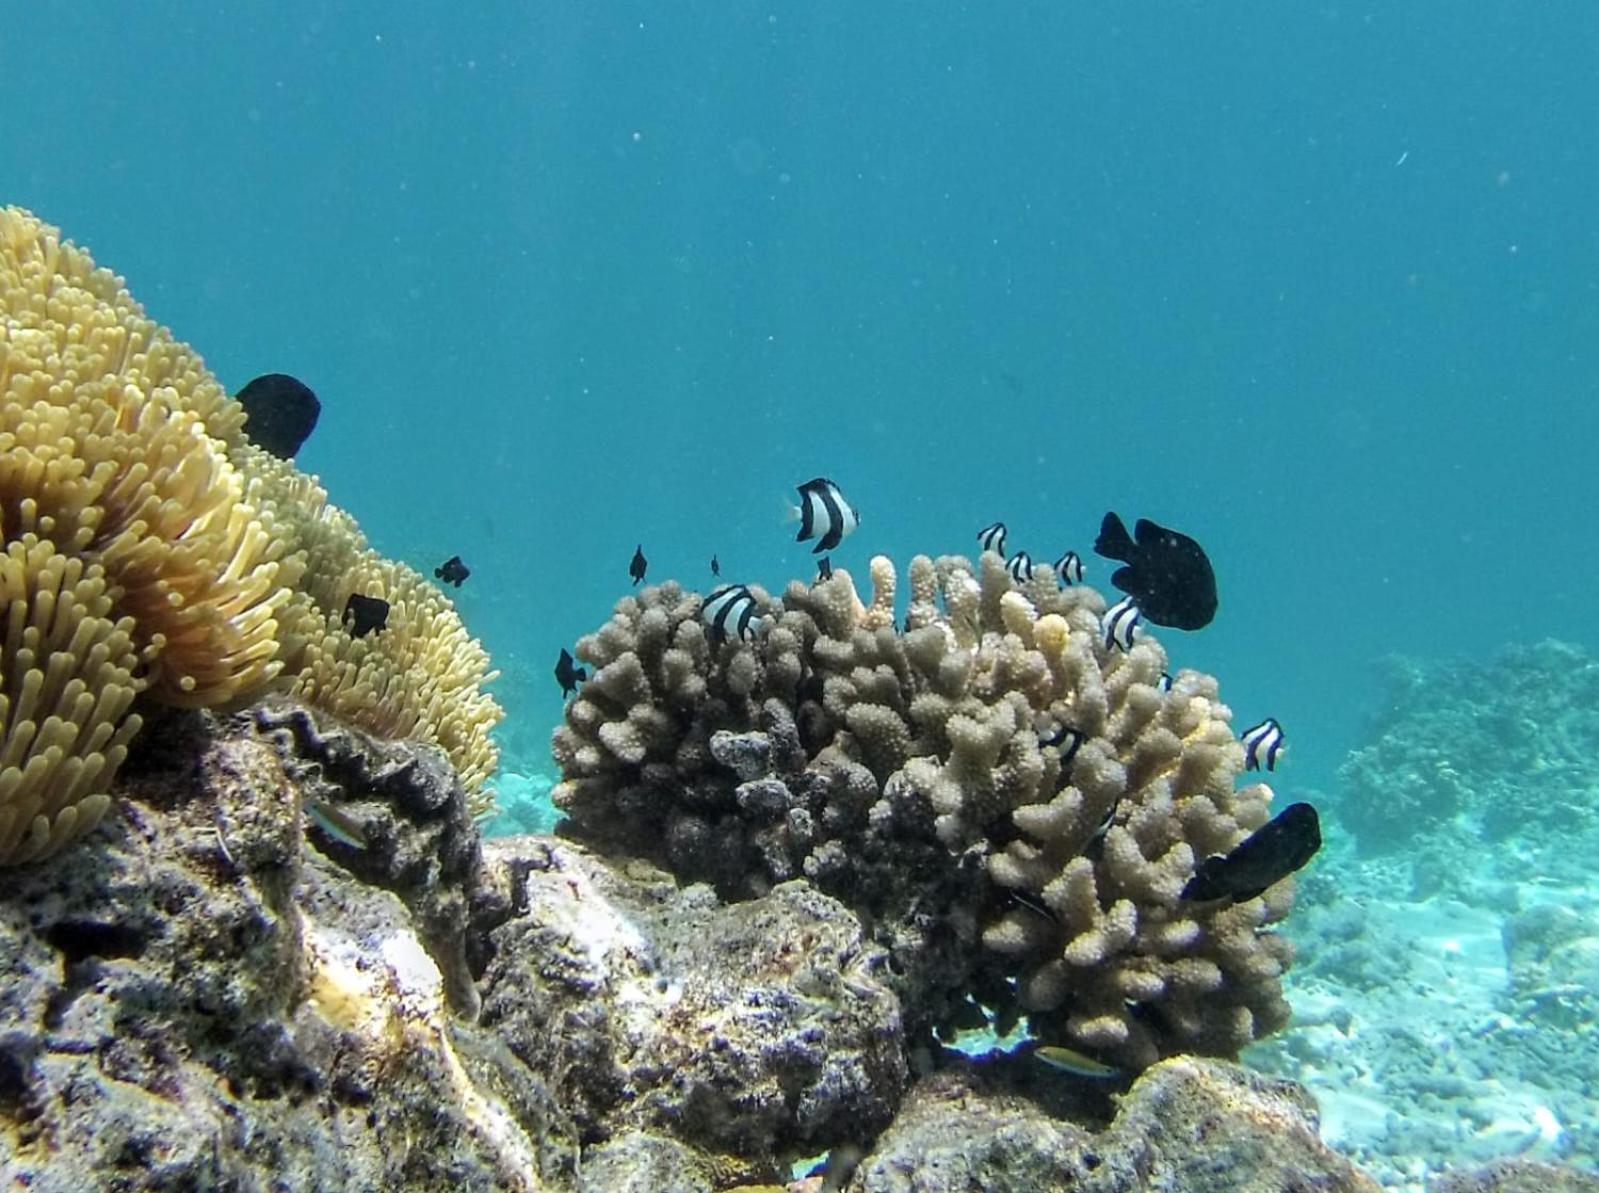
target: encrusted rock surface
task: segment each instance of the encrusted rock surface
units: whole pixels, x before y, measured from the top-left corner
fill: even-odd
[[[357,736],[322,733],[298,711],[277,705],[227,718],[186,712],[149,726],[119,779],[119,806],[92,838],[41,865],[10,872],[0,905],[0,1186],[75,1193],[90,1189],[539,1189],[574,1171],[575,1141],[539,1081],[492,1036],[448,1009],[442,972],[456,967],[458,948],[430,957],[422,927],[463,921],[477,851],[462,792],[447,769],[403,746],[369,750]],[[301,798],[352,796],[370,831],[358,878],[341,864],[347,848],[304,831]]]
[[[1178,1057],[1149,1069],[1125,1096],[1110,1127],[1097,1133],[1050,1116],[1037,1102],[975,1072],[947,1071],[921,1081],[911,1092],[896,1121],[845,1188],[851,1193],[949,1193],[977,1189],[990,1193],[1030,1193],[1053,1189],[1093,1193],[1130,1193],[1147,1189],[1187,1193],[1284,1193],[1287,1189],[1322,1193],[1377,1193],[1379,1186],[1318,1140],[1314,1104],[1299,1086],[1263,1078],[1227,1062]]]
[[[860,924],[842,905],[803,882],[783,883],[761,899],[724,906],[707,885],[683,887],[641,863],[625,876],[571,843],[519,838],[487,846],[490,867],[510,888],[511,903],[521,911],[490,934],[494,957],[485,974],[483,1018],[532,1069],[550,1074],[553,1087],[589,1138],[604,1138],[621,1129],[666,1128],[709,1149],[757,1159],[789,1147],[820,1151],[844,1139],[866,1139],[887,1125],[908,1079],[898,1000],[880,979],[886,956],[862,939]]]
[[[890,959],[843,904],[800,879],[732,904],[642,863],[618,864],[556,837],[515,837],[480,846],[463,791],[430,751],[373,743],[281,702],[230,715],[183,713],[152,721],[118,778],[116,807],[94,834],[39,866],[10,870],[0,891],[0,1187],[74,1193],[86,1190],[549,1190],[555,1193],[728,1193],[732,1190],[1040,1190],[1125,1191],[1370,1190],[1376,1186],[1317,1140],[1315,1109],[1301,1089],[1222,1063],[1182,1057],[1156,1065],[1124,1091],[1056,1072],[1023,1055],[980,1062],[928,1054],[904,1034],[915,985],[889,979]],[[1574,1173],[1513,1165],[1451,1179],[1440,1191],[1592,1188]],[[339,841],[303,813],[307,801],[338,808],[360,839]],[[832,1149],[833,1172],[789,1184],[791,1164]]]

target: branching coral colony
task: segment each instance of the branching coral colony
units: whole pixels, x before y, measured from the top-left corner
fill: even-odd
[[[187,708],[231,704],[275,689],[288,690],[375,733],[432,741],[449,755],[481,811],[492,798],[482,787],[497,762],[489,731],[503,714],[482,686],[491,678],[485,651],[467,635],[449,600],[419,574],[370,550],[352,519],[332,505],[317,481],[249,443],[243,413],[193,351],[148,319],[117,278],[28,212],[0,208],[0,615],[4,617],[0,679],[0,865],[42,858],[92,829],[109,809],[108,785],[139,725],[135,696]],[[340,622],[344,603],[355,590],[390,601],[389,625],[381,632],[354,640]]]
[[[578,642],[577,655],[597,669],[569,706],[552,744],[564,778],[554,792],[575,836],[656,859],[685,878],[712,881],[728,896],[755,895],[776,882],[803,876],[855,908],[888,951],[916,1028],[948,1025],[970,1012],[970,998],[1011,1020],[1025,1012],[1036,1033],[1133,1072],[1178,1051],[1229,1056],[1287,1021],[1279,979],[1291,956],[1288,941],[1268,929],[1290,910],[1292,879],[1241,902],[1188,903],[1179,896],[1198,859],[1229,849],[1268,819],[1269,787],[1234,787],[1245,761],[1212,677],[1182,670],[1166,685],[1164,650],[1147,635],[1126,652],[1105,649],[1098,627],[1105,601],[1088,587],[1059,588],[1048,567],[1018,585],[992,551],[974,567],[966,558],[913,559],[905,626],[894,625],[896,570],[885,557],[871,560],[872,600],[864,604],[845,571],[810,587],[793,582],[779,601],[754,588],[762,626],[752,637],[715,640],[700,616],[701,599],[670,582],[621,600],[607,625]]]

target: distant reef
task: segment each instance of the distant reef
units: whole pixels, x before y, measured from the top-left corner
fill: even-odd
[[[1450,869],[1469,868],[1485,876],[1517,879],[1533,866],[1548,877],[1579,877],[1592,872],[1593,849],[1599,842],[1599,668],[1599,660],[1579,647],[1547,640],[1536,645],[1510,648],[1492,657],[1436,663],[1393,658],[1385,666],[1385,692],[1366,739],[1342,764],[1332,814],[1368,854],[1404,854],[1425,868],[1444,855]]]

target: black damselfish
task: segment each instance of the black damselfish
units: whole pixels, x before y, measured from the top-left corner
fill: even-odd
[[[390,606],[385,599],[352,593],[347,600],[342,621],[353,637],[359,638],[385,628]]]
[[[251,442],[282,459],[292,459],[318,423],[320,403],[313,391],[291,375],[271,373],[253,379],[236,396],[246,413],[245,431]]]
[[[452,584],[458,588],[470,575],[470,570],[458,555],[452,557],[441,565],[435,568],[435,576],[447,584]]]
[[[648,563],[642,552],[642,546],[639,544],[630,562],[629,569],[629,574],[635,586],[644,580]]]
[[[1187,535],[1160,526],[1147,519],[1138,519],[1131,537],[1117,513],[1106,513],[1094,548],[1097,554],[1126,563],[1111,576],[1111,583],[1133,599],[1144,619],[1162,626],[1186,630],[1200,629],[1212,621],[1218,606],[1215,576],[1210,562],[1201,546]]]
[[[575,692],[579,682],[585,681],[588,677],[585,669],[576,665],[574,658],[564,646],[561,651],[554,673],[562,689],[563,699]]]
[[[1304,866],[1321,847],[1318,813],[1311,804],[1301,802],[1290,805],[1269,822],[1252,833],[1225,855],[1213,855],[1203,860],[1180,893],[1183,900],[1208,901],[1227,898],[1239,903],[1254,898],[1271,886]]]

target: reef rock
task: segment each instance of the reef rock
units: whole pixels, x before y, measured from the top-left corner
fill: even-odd
[[[1259,1076],[1229,1062],[1177,1057],[1146,1070],[1122,1101],[1112,1124],[1097,1133],[1050,1116],[1036,1100],[989,1081],[977,1071],[950,1071],[922,1080],[911,1093],[895,1123],[845,1188],[851,1193],[947,1193],[977,1188],[993,1193],[1027,1193],[1047,1189],[1069,1189],[1082,1193],[1131,1193],[1144,1190],[1180,1190],[1184,1193],[1272,1193],[1300,1189],[1331,1193],[1377,1193],[1379,1186],[1318,1139],[1315,1103],[1300,1086]]]
[[[0,1185],[48,1191],[238,1188],[393,1190],[562,1188],[575,1166],[575,1141],[538,1079],[489,1034],[468,1022],[475,1000],[459,946],[479,862],[464,791],[434,753],[321,730],[303,709],[273,703],[236,716],[182,713],[147,725],[118,780],[119,808],[92,837],[46,862],[7,873],[0,918]],[[359,850],[305,828],[303,800],[336,800],[367,829]]]
[[[863,940],[860,922],[842,905],[803,882],[782,883],[762,898],[724,906],[708,885],[680,886],[642,862],[623,874],[575,845],[541,838],[515,838],[487,845],[488,864],[516,911],[488,937],[494,958],[484,976],[483,1025],[496,1031],[533,1070],[549,1074],[558,1096],[591,1140],[628,1130],[661,1129],[709,1149],[758,1160],[787,1149],[823,1150],[841,1139],[867,1139],[888,1124],[908,1080],[899,1001],[881,980],[886,955]]]

